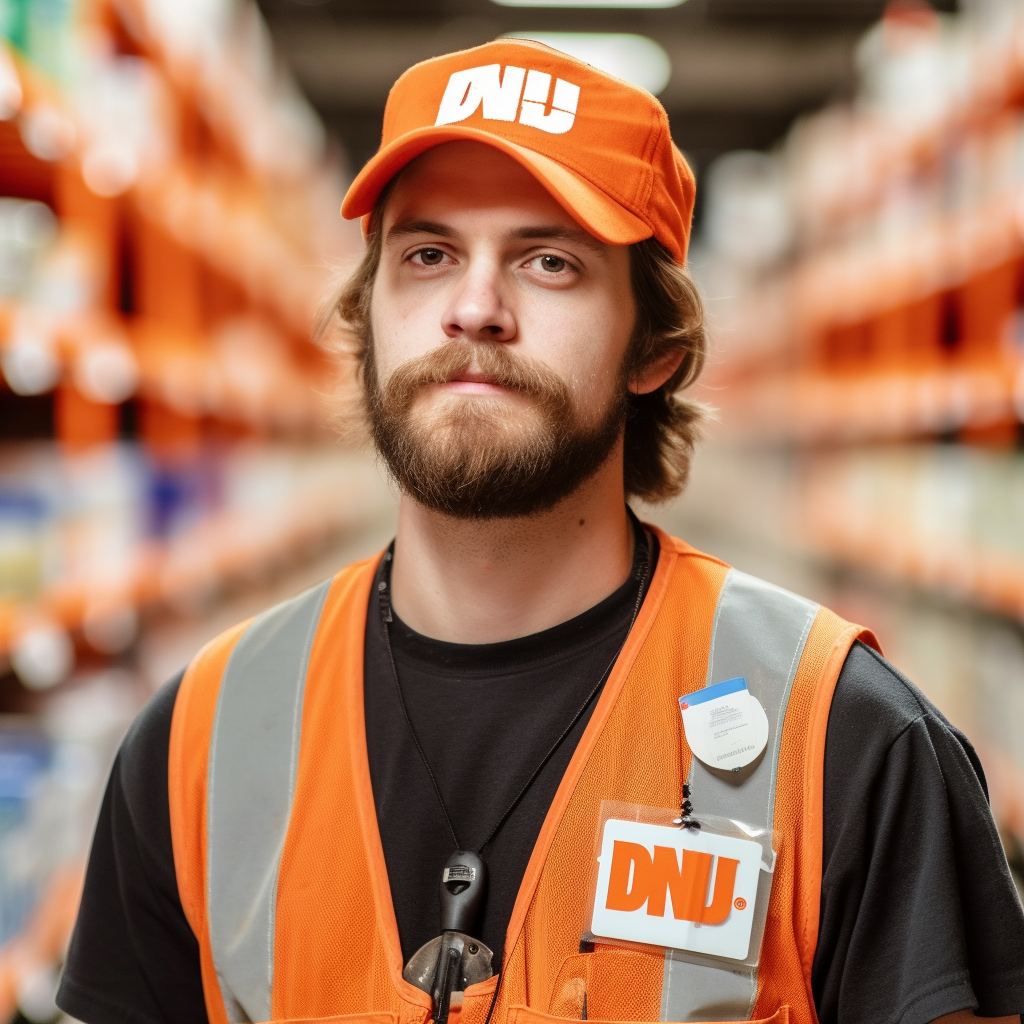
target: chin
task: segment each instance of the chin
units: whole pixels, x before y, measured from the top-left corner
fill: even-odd
[[[538,410],[520,396],[508,393],[489,395],[443,394],[420,400],[413,409],[409,421],[410,427],[424,436],[439,440],[446,437],[453,440],[461,435],[475,445],[500,442],[505,438],[516,439],[521,445],[521,439],[542,426],[542,418]]]

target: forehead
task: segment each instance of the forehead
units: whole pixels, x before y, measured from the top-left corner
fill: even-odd
[[[525,218],[579,230],[580,225],[523,166],[506,154],[488,145],[470,141],[449,142],[432,148],[407,165],[395,180],[386,203],[383,220],[385,228],[391,224],[409,219],[442,220],[446,223],[467,221],[483,214],[501,219]]]

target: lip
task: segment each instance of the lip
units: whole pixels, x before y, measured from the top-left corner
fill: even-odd
[[[466,369],[459,372],[457,376],[445,383],[443,387],[456,393],[486,395],[492,395],[504,392],[505,388],[495,382],[490,376],[485,373],[470,369]]]
[[[507,390],[500,385],[484,380],[475,380],[459,378],[440,385],[445,389],[456,393],[486,395],[503,393]]]

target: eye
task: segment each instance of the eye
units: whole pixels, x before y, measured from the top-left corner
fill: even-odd
[[[543,270],[552,273],[558,273],[564,270],[568,265],[566,260],[560,257],[552,255],[545,255],[540,258],[540,264]]]
[[[413,258],[418,260],[422,265],[429,266],[437,266],[442,262],[446,254],[443,250],[432,248],[424,248],[413,254]]]

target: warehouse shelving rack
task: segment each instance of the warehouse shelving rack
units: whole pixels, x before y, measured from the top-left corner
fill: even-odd
[[[792,228],[787,251],[753,269],[730,270],[723,300],[712,295],[715,349],[702,393],[718,410],[713,447],[699,466],[687,515],[718,531],[772,545],[821,582],[821,594],[852,617],[873,612],[863,605],[843,608],[843,579],[875,581],[900,593],[922,623],[939,617],[965,637],[961,692],[949,705],[982,751],[997,817],[1018,852],[1024,848],[1024,747],[1008,723],[1020,722],[1024,662],[1005,673],[1003,693],[984,692],[969,663],[983,658],[989,621],[1012,638],[1024,623],[1024,215],[1024,6],[1014,1],[980,6],[974,15],[940,19],[925,4],[896,2],[859,48],[864,80],[858,97],[800,120],[771,160],[778,182],[774,196],[789,212]],[[738,480],[761,489],[754,508]],[[995,701],[989,716],[978,704]]]
[[[93,78],[112,77],[123,63],[149,97],[141,139],[120,136],[114,109],[108,123],[90,124],[70,97],[15,50],[1,42],[8,114],[0,123],[0,194],[45,201],[57,211],[62,238],[81,264],[81,288],[94,296],[69,308],[40,310],[20,301],[0,301],[0,343],[9,383],[18,388],[17,364],[53,360],[52,397],[56,439],[66,451],[79,452],[118,439],[127,418],[150,453],[172,460],[197,448],[203,437],[282,437],[304,442],[325,438],[326,407],[317,398],[332,373],[323,352],[310,341],[310,325],[333,263],[357,253],[358,239],[335,225],[341,172],[317,151],[318,124],[276,72],[264,72],[262,83],[247,65],[267,59],[266,44],[213,47],[197,25],[197,39],[176,38],[156,15],[161,5],[97,0],[82,6],[74,30],[98,36],[113,72],[93,69]],[[140,545],[133,566],[100,597],[107,603],[145,605],[234,569],[254,558],[275,559],[338,527],[338,510],[327,494],[300,493],[258,544],[239,527],[239,513],[209,519],[178,546],[194,551],[191,560],[156,545]],[[0,603],[0,651],[10,649],[22,624],[40,616],[77,628],[90,598],[88,580],[59,580],[28,607],[23,600]],[[241,6],[234,15],[259,33],[255,11]]]
[[[60,52],[34,53],[30,25],[15,39],[0,39],[0,198],[44,203],[57,216],[28,290],[0,292],[0,483],[11,465],[42,453],[50,465],[71,466],[79,481],[114,458],[150,475],[154,488],[199,487],[215,492],[172,534],[143,530],[101,575],[73,567],[27,587],[0,586],[0,662],[19,668],[19,654],[42,652],[52,671],[21,676],[27,687],[56,685],[69,673],[73,656],[53,670],[54,650],[74,651],[86,666],[111,661],[134,636],[139,616],[188,606],[309,554],[382,510],[366,494],[366,471],[338,451],[329,422],[347,398],[330,390],[338,370],[311,337],[313,320],[334,272],[361,252],[358,230],[340,222],[342,160],[325,143],[322,126],[278,64],[252,0],[214,0],[204,5],[181,5],[172,0],[71,0],[44,8],[65,12],[66,21],[39,37],[46,46],[60,33]],[[0,1019],[8,1019],[62,958],[80,892],[82,866],[73,858],[50,873],[36,907],[16,936],[0,946]],[[63,689],[0,699],[0,712],[32,707]],[[231,484],[239,494],[230,502],[220,493]]]

